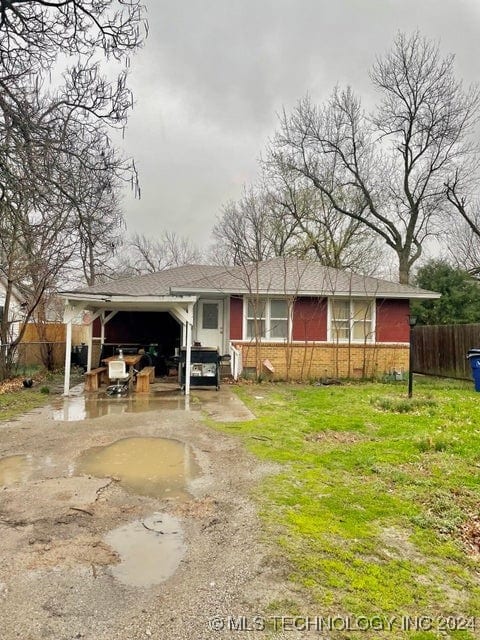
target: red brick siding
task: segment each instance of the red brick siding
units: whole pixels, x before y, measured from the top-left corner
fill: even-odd
[[[327,341],[327,299],[321,298],[302,297],[295,300],[293,310],[293,316],[292,337],[293,341]]]
[[[230,336],[229,336],[231,340],[242,340],[243,336],[243,298],[235,297],[232,296],[230,299]]]
[[[409,312],[409,300],[404,300],[378,299],[376,305],[376,342],[389,342],[394,343],[409,342],[409,325],[408,320]]]

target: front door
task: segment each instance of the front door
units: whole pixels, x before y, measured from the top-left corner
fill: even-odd
[[[202,347],[217,347],[222,353],[223,349],[223,300],[201,300],[198,304],[197,329],[196,336],[196,341],[201,343]]]

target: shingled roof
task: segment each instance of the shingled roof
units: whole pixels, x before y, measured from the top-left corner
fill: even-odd
[[[440,294],[410,286],[370,277],[363,276],[346,271],[324,266],[316,262],[281,257],[271,259],[260,263],[233,267],[206,265],[187,265],[170,269],[156,273],[110,281],[100,285],[63,293],[85,294],[86,297],[107,296],[156,296],[210,294],[247,294],[251,293],[283,295],[313,295],[317,296],[340,295],[405,298],[439,298]]]
[[[166,296],[171,295],[171,288],[179,286],[189,286],[196,280],[210,277],[217,273],[225,271],[225,267],[206,265],[184,265],[163,271],[109,281],[101,284],[72,291],[64,291],[63,294],[73,293],[78,294],[109,296]]]

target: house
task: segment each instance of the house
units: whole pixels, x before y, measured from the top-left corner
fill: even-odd
[[[86,309],[91,313],[88,367],[99,358],[101,344],[143,345],[154,344],[167,356],[180,347],[199,343],[204,346],[217,347],[220,352],[232,355],[232,371],[235,376],[246,370],[281,378],[303,379],[327,376],[343,377],[364,376],[408,368],[409,340],[409,309],[411,300],[439,298],[440,294],[371,277],[367,277],[293,258],[276,258],[259,263],[232,267],[205,265],[187,265],[151,274],[112,281],[91,287],[62,293],[66,301],[67,344],[66,377],[69,371],[72,320]]]

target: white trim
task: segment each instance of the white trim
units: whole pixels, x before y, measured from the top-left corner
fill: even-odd
[[[287,344],[294,346],[304,346],[341,347],[352,347],[359,348],[366,347],[373,348],[377,346],[382,347],[409,347],[409,342],[363,342],[365,341],[359,342],[335,342],[315,340],[306,341],[304,340],[293,340]],[[252,344],[253,340],[251,339],[232,339],[231,343],[248,346]],[[278,340],[266,341],[269,345],[276,344],[283,347],[288,343]]]
[[[225,333],[228,328],[225,317],[229,299],[225,297],[217,297],[215,298],[199,298],[194,308],[194,313],[193,332],[194,340],[201,342],[203,346],[214,346],[218,347],[221,353],[225,353]],[[201,332],[205,330],[202,325],[203,321],[203,305],[206,304],[212,304],[221,305],[222,308],[218,310],[217,340],[218,344],[205,344],[205,341],[201,339]]]
[[[289,296],[283,295],[284,296],[258,295],[258,300],[266,303],[265,310],[265,331],[267,334],[270,330],[271,316],[271,307],[270,302],[273,300],[285,300],[287,307],[287,338],[259,336],[257,339],[263,343],[278,343],[287,344],[292,342],[293,320],[293,314],[294,300],[292,304]],[[248,319],[248,303],[252,296],[247,294],[243,296],[243,305],[242,310],[243,314],[242,323],[242,331],[243,341],[250,344],[256,340],[255,336],[247,337]]]
[[[66,344],[65,357],[64,380],[64,395],[67,396],[69,395],[70,383],[71,361],[72,334],[72,318],[66,323]]]
[[[108,305],[114,306],[115,303],[127,302],[136,304],[144,302],[163,303],[173,303],[171,302],[184,303],[194,302],[197,300],[197,296],[180,296],[171,295],[161,296],[147,296],[104,294],[92,294],[71,293],[67,294],[59,295],[67,300],[103,303],[108,307]]]
[[[186,351],[185,364],[185,396],[189,396],[190,392],[190,387],[191,357],[192,335],[193,325],[188,320],[185,324]]]
[[[111,311],[104,319],[104,325],[106,325],[118,312],[118,310],[113,310],[115,311]]]
[[[356,345],[364,345],[377,344],[375,338],[376,340],[376,299],[367,297],[360,298],[371,304],[372,313],[370,321],[372,328],[370,335],[367,339],[356,340],[352,337],[354,321],[352,311],[352,298],[348,296],[339,296],[335,295],[328,298],[327,311],[327,342],[332,344],[345,345],[351,344]],[[348,301],[350,304],[349,322],[350,320],[350,336],[348,339],[340,340],[332,340],[332,317],[331,306],[334,301]]]
[[[366,290],[356,292],[325,290],[318,289],[314,290],[292,290],[260,289],[254,294],[266,297],[286,297],[293,296],[297,298],[302,297],[328,297],[335,296],[360,298],[391,299],[402,299],[406,300],[413,299],[439,299],[441,294],[434,292],[388,292],[377,289],[370,292]],[[207,288],[203,288],[171,287],[172,294],[193,293],[200,295],[218,295],[251,296],[252,294],[245,291],[245,288],[219,288],[215,289]]]

